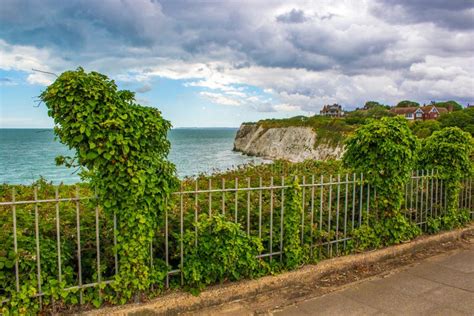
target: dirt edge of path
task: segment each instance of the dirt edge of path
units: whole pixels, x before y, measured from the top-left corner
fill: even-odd
[[[306,299],[326,294],[347,285],[372,277],[391,273],[423,259],[465,247],[470,243],[474,242],[474,223],[465,228],[429,236],[422,236],[410,242],[364,253],[344,256],[322,261],[317,264],[305,266],[297,270],[273,276],[267,276],[257,279],[223,284],[210,287],[197,296],[181,291],[174,291],[147,302],[116,307],[110,307],[83,312],[82,315],[173,315],[211,309],[217,310],[229,304],[237,304],[256,314],[264,314],[268,311],[293,304]]]

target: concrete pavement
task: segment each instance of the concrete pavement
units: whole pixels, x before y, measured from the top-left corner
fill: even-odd
[[[304,301],[277,311],[272,311],[273,315],[283,316],[310,315],[474,315],[474,243],[469,246],[454,253],[448,253],[438,256],[429,258],[415,265],[389,275],[383,278],[375,278],[353,285],[349,285],[343,289],[326,295]]]

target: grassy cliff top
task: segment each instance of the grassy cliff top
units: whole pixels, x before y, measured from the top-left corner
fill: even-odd
[[[266,129],[272,128],[295,127],[309,127],[313,129],[317,136],[315,146],[323,143],[335,145],[340,144],[355,130],[356,126],[348,124],[344,118],[334,118],[316,115],[311,117],[301,116],[296,116],[291,118],[281,119],[266,119],[258,121],[256,124]]]

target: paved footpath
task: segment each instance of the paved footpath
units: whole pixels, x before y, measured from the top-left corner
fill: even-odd
[[[455,252],[429,258],[415,265],[389,275],[383,278],[373,278],[353,285],[349,285],[343,289],[320,297],[308,300],[286,307],[281,310],[272,312],[274,316],[317,315],[467,315],[474,315],[474,243],[469,248]]]

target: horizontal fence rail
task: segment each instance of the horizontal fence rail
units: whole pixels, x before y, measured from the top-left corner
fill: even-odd
[[[117,245],[117,224],[119,213],[108,217],[97,204],[97,200],[86,187],[44,186],[31,188],[21,187],[21,193],[14,187],[11,192],[2,192],[3,196],[0,202],[0,240],[3,244],[0,253],[0,304],[8,302],[7,289],[21,290],[24,281],[35,282],[38,301],[43,305],[44,288],[53,282],[58,282],[63,290],[73,292],[79,304],[84,304],[84,297],[95,291],[101,292],[104,284],[111,284],[118,269],[118,258],[113,247]],[[293,177],[273,177],[265,179],[261,178],[201,180],[183,182],[179,191],[173,193],[171,207],[162,214],[155,237],[150,245],[150,266],[164,264],[169,270],[166,276],[164,288],[183,284],[183,276],[181,268],[186,260],[183,241],[185,232],[194,232],[196,244],[200,242],[196,225],[201,214],[220,214],[228,220],[238,223],[247,234],[261,238],[264,249],[257,257],[270,261],[283,259],[284,251],[284,234],[285,198],[288,190],[292,189]],[[303,246],[308,248],[311,258],[317,260],[347,254],[350,249],[351,232],[364,224],[372,213],[377,194],[366,180],[363,174],[345,174],[333,176],[299,176],[302,197],[301,201],[303,209],[300,226],[300,239]],[[403,211],[410,221],[425,229],[429,218],[441,216],[446,211],[447,199],[445,182],[433,171],[415,171],[405,187]],[[472,197],[472,179],[462,179],[462,187],[459,198],[459,208],[469,209],[473,218]]]

